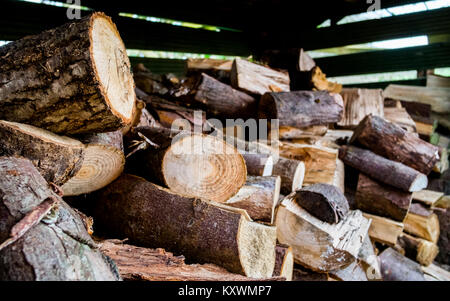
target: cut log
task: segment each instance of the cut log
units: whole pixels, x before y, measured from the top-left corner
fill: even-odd
[[[51,281],[96,280],[111,281],[120,279],[112,262],[97,250],[94,243],[84,228],[82,221],[77,215],[50,187],[30,161],[22,158],[0,157],[0,217],[0,280],[5,281]]]
[[[423,191],[414,192],[412,196],[413,200],[417,202],[419,202],[428,206],[432,207],[445,195],[443,194],[445,193],[428,190],[421,190]]]
[[[292,281],[293,276],[294,264],[294,260],[292,248],[289,246],[281,244],[277,244],[275,251],[276,251],[276,255],[275,266],[273,274],[274,277],[280,276],[285,278],[288,281]]]
[[[324,136],[305,136],[298,138],[290,140],[291,143],[298,144],[305,144],[326,147],[334,149],[339,149],[343,145],[347,144],[353,134],[353,131],[345,130],[328,130]]]
[[[281,193],[287,195],[294,191],[302,188],[305,176],[306,169],[305,164],[301,161],[279,157],[274,164],[272,174],[275,176],[281,176]]]
[[[369,231],[369,235],[372,240],[391,246],[395,246],[398,240],[398,238],[402,233],[404,228],[404,224],[385,218],[377,216],[364,213],[364,217],[368,219],[372,220],[371,225]]]
[[[123,172],[125,164],[125,159],[123,147],[123,137],[121,131],[114,132],[88,135],[79,138],[86,146],[85,157],[81,169],[66,183],[62,187],[65,196],[73,196],[90,193],[104,187],[112,182]]]
[[[368,280],[371,281],[382,280],[382,278],[379,261],[377,256],[376,256],[374,248],[369,235],[367,235],[364,240],[360,250],[358,254],[358,260],[360,261],[361,265],[365,272]]]
[[[404,234],[399,237],[398,241],[398,245],[402,248],[405,256],[419,263],[424,266],[429,266],[433,262],[437,255],[439,251],[437,245],[429,241],[411,236],[407,234]]]
[[[344,195],[337,187],[326,184],[314,184],[298,191],[290,197],[301,207],[307,211],[310,214],[320,220],[332,224],[336,224],[345,219],[349,212],[349,205]]]
[[[303,145],[288,143],[283,143],[279,150],[280,156],[304,162],[305,166],[305,175],[303,185],[306,186],[319,183],[323,183],[333,185],[335,181],[335,177],[337,165],[338,150],[319,146]]]
[[[450,273],[449,271],[442,268],[435,264],[431,264],[430,266],[425,267],[421,267],[425,275],[425,279],[428,281],[450,281]]]
[[[234,88],[250,94],[261,95],[267,92],[282,91],[290,91],[290,81],[288,73],[277,71],[267,67],[253,63],[243,59],[236,58],[233,63],[231,73],[231,83]]]
[[[390,218],[396,221],[403,222],[408,212],[412,199],[412,194],[408,192],[404,192],[387,185],[383,185],[378,182],[373,180],[361,173],[359,176],[358,184],[355,199],[356,208],[368,213],[384,217]]]
[[[70,180],[80,169],[86,154],[86,150],[81,142],[64,136],[59,136],[48,131],[28,125],[4,121],[0,121],[0,139],[2,142],[0,146],[0,156],[21,156],[30,160],[35,166],[47,181],[59,186]]]
[[[295,72],[292,70],[290,71],[291,81],[291,90],[295,91],[304,90],[323,91],[327,91],[333,93],[340,93],[342,90],[342,85],[334,82],[330,82],[326,77],[326,74],[324,74],[319,66],[314,66],[311,70],[302,72]]]
[[[168,93],[170,88],[163,83],[163,79],[161,75],[154,74],[142,64],[137,64],[133,69],[133,77],[136,84],[136,87],[147,94],[164,95]]]
[[[292,92],[266,93],[262,96],[258,110],[258,115],[259,119],[268,119],[266,120],[279,119],[279,126],[289,126],[299,128],[303,128],[318,125],[327,125],[341,121],[343,110],[343,102],[342,97],[338,94],[332,94],[322,91],[318,92],[306,91],[296,91]]]
[[[431,105],[418,102],[410,101],[400,101],[400,107],[401,107],[405,108],[408,113],[414,118],[420,118],[418,117],[425,118],[430,118],[431,116],[432,110]]]
[[[224,202],[237,193],[241,187],[245,184],[247,172],[243,157],[236,149],[222,140],[212,136],[183,132],[179,133],[161,128],[137,128],[133,131],[134,135],[131,140],[150,140],[154,145],[149,145],[147,149],[135,153],[128,160],[129,166],[128,171],[165,186],[177,193],[187,196],[195,197],[220,202]]]
[[[125,244],[117,240],[107,240],[100,243],[100,250],[112,259],[118,267],[121,277],[126,281],[256,281],[261,279],[250,278],[237,274],[230,273],[225,269],[213,264],[185,264],[184,256],[174,256],[173,254],[162,249],[149,249]],[[266,279],[261,280],[281,280],[280,276]]]
[[[246,210],[249,215],[253,220],[270,224],[273,224],[274,213],[275,207],[278,201],[280,193],[280,187],[281,181],[279,176],[272,176],[270,177],[248,177],[245,186],[243,186],[235,196],[226,201],[226,205]]]
[[[338,124],[339,126],[347,128],[355,128],[367,115],[371,114],[382,117],[384,116],[384,100],[382,94],[382,90],[374,89],[344,88],[341,93],[340,93],[343,99],[344,105],[344,110],[343,117]]]
[[[322,136],[326,134],[328,130],[328,127],[324,125],[320,125],[316,126],[312,126],[304,128],[298,128],[286,126],[280,126],[278,136],[280,140],[299,139],[306,137],[315,136]]]
[[[437,88],[431,87],[413,86],[393,85],[389,85],[384,91],[384,97],[400,100],[407,101],[411,101],[428,104],[432,106],[432,111],[439,113],[450,113],[450,102],[448,101],[450,98],[450,88]]]
[[[410,133],[412,133],[416,136],[418,135],[417,132],[416,124],[415,122],[404,108],[384,108],[384,118],[388,121],[398,125],[406,131]]]
[[[302,47],[299,52],[298,67],[298,71],[302,71],[301,72],[305,71],[309,71],[315,67],[316,65],[315,61],[312,58]]]
[[[339,151],[339,158],[346,164],[364,173],[374,179],[386,184],[400,189],[407,192],[413,192],[420,191],[427,187],[428,183],[427,176],[410,167],[398,162],[392,161],[384,158],[370,151],[352,146],[342,146]]]
[[[130,242],[135,245],[150,248],[161,247],[178,255],[183,254],[190,262],[218,264],[231,272],[257,278],[266,278],[272,276],[275,260],[276,231],[274,227],[270,227],[252,222],[245,217],[240,210],[230,207],[193,198],[183,197],[168,190],[148,182],[141,178],[129,175],[122,175],[118,180],[95,194],[94,218],[99,229],[110,236],[121,238],[129,238]]]
[[[321,221],[310,214],[298,205],[293,197],[286,197],[277,211],[276,222],[278,238],[279,242],[285,244],[292,246],[294,253],[294,258],[295,262],[315,271],[321,272],[325,272],[343,268],[351,264],[357,256],[370,225],[370,221],[363,217],[360,211],[351,211],[343,221],[336,225],[332,225]]]
[[[433,168],[433,171],[439,174],[442,174],[449,169],[449,158],[448,149],[439,146],[439,154],[440,158]]]
[[[125,47],[112,20],[102,13],[94,13],[82,19],[45,32],[10,43],[0,48],[0,84],[0,119],[33,125],[60,134],[76,134],[114,131],[131,122],[135,108],[135,95],[133,78],[130,71],[130,64]]]
[[[273,156],[265,154],[258,154],[242,153],[243,157],[245,161],[246,166],[248,175],[255,176],[272,176],[274,166],[273,161]]]
[[[450,77],[446,76],[441,76],[433,74],[427,74],[427,82],[426,86],[429,87],[433,87],[450,88]]]
[[[440,233],[438,241],[439,253],[436,259],[436,261],[443,264],[450,265],[450,255],[449,257],[450,251],[450,210],[447,203],[447,209],[441,208],[434,208],[434,214],[438,215]],[[448,199],[447,202],[448,204]]]
[[[427,240],[437,244],[439,238],[440,232],[439,220],[436,214],[435,215],[432,211],[425,208],[421,205],[414,202],[411,206],[409,211],[404,222],[405,228],[405,232]]]
[[[132,122],[128,125],[124,127],[123,127],[121,131],[123,135],[125,135],[134,127],[144,126],[153,127],[161,127],[161,125],[150,113],[146,108],[146,104],[143,100],[137,99],[136,104],[136,108]],[[136,87],[135,91],[139,89],[137,88]]]
[[[379,255],[381,270],[383,277],[383,281],[425,281],[424,274],[419,264],[404,256],[399,253],[392,248],[388,248]]]
[[[310,282],[315,281],[313,282],[326,281],[331,281],[329,276],[328,273],[320,273],[312,271],[303,267],[299,265],[294,266],[293,276],[293,280],[291,281],[306,281]]]
[[[187,66],[187,76],[195,76],[201,73],[205,73],[217,79],[224,83],[229,84],[231,83],[231,72],[233,61],[229,60],[209,59],[198,59],[188,58],[186,62]]]
[[[338,281],[368,281],[368,278],[364,269],[361,262],[355,261],[348,266],[344,268],[329,272],[330,277]]]
[[[386,158],[402,163],[415,169],[426,175],[430,173],[439,158],[439,149],[435,146],[404,130],[400,127],[381,118],[376,116],[368,115],[355,130],[350,143],[358,142],[371,150],[375,153]]]

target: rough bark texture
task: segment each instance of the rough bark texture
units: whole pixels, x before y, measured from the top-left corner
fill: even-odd
[[[35,166],[46,180],[59,186],[67,182],[81,169],[85,153],[85,148],[81,142],[67,137],[61,137],[47,131],[36,128],[31,126],[14,123],[4,121],[0,121],[0,141],[2,141],[0,147],[0,156],[21,156],[30,160]]]
[[[428,175],[432,170],[439,158],[439,149],[435,146],[422,140],[413,134],[407,132],[397,125],[389,122],[380,117],[369,115],[357,127],[350,142],[358,142],[371,150],[375,153],[386,158],[402,163],[415,169],[426,175]]]
[[[412,194],[408,192],[404,192],[387,185],[383,185],[373,180],[361,173],[359,176],[358,186],[355,198],[355,203],[357,208],[365,212],[389,218],[398,221],[403,222],[408,212],[412,198]]]
[[[425,281],[424,275],[421,269],[419,264],[405,257],[391,248],[388,248],[379,255],[381,270],[383,277],[383,281]]]
[[[427,177],[423,174],[401,163],[386,159],[368,150],[361,149],[353,146],[342,146],[339,151],[339,158],[346,164],[357,169],[374,179],[407,192],[419,191],[427,187],[428,182]]]
[[[39,280],[43,281],[54,280],[120,280],[113,262],[97,250],[95,244],[87,233],[79,216],[50,189],[50,187],[30,162],[26,159],[6,157],[0,157],[0,242],[4,242],[9,240],[9,244],[3,244],[0,248],[0,280]],[[46,206],[49,201],[53,202],[51,206]]]
[[[438,241],[439,253],[436,259],[437,262],[445,264],[450,265],[450,209],[442,209],[438,208],[433,211],[438,216],[440,229],[440,236]]]
[[[149,248],[162,247],[178,255],[183,254],[190,262],[205,263],[213,263],[221,266],[232,272],[258,278],[271,276],[274,265],[275,234],[273,228],[260,225],[255,228],[251,228],[255,223],[247,221],[242,212],[227,206],[221,206],[194,198],[189,198],[178,195],[135,176],[123,175],[117,180],[99,192],[95,193],[94,218],[98,227],[103,233],[120,238],[129,238],[132,244]]]
[[[344,88],[340,94],[343,98],[344,104],[344,111],[342,120],[337,124],[342,127],[351,128],[356,127],[367,115],[371,114],[382,117],[384,116],[384,101],[381,89],[370,89],[348,88]]]
[[[338,94],[331,94],[327,92],[296,91],[291,92],[267,93],[263,95],[259,104],[258,115],[259,119],[279,119],[279,126],[289,126],[298,128],[302,128],[317,125],[325,125],[341,121],[343,110],[343,104],[342,97]]]
[[[294,191],[302,188],[303,183],[305,175],[305,164],[301,161],[292,159],[288,159],[279,157],[275,164],[274,163],[272,174],[276,176],[280,176],[281,180],[281,193],[287,195]]]
[[[332,224],[336,224],[345,219],[349,211],[349,205],[343,193],[337,187],[326,184],[315,184],[302,189],[295,193],[295,202],[312,215],[322,221]]]
[[[329,281],[329,275],[326,273],[320,273],[312,271],[303,267],[299,265],[298,265],[294,267],[293,276],[293,281],[306,281],[310,282],[312,281],[316,282],[321,281]]]
[[[242,154],[246,164],[247,170],[248,175],[255,176],[271,176],[273,172],[273,158],[271,155],[263,154],[255,154],[245,153]]]
[[[93,41],[92,32],[93,25],[96,19],[103,18],[109,22],[116,35],[120,39],[118,32],[111,20],[101,13],[95,13],[78,21],[66,24],[60,27],[10,43],[0,48],[0,119],[29,124],[61,134],[78,134],[82,133],[114,131],[131,121],[130,117],[119,114],[110,103],[107,84],[100,81],[98,71],[93,58],[93,45],[98,41]],[[114,49],[117,61],[121,62],[120,70],[113,70],[124,85],[129,84],[132,94],[133,85],[129,61],[123,43],[121,48]],[[134,101],[127,104],[134,107]],[[134,94],[128,96],[134,99]]]

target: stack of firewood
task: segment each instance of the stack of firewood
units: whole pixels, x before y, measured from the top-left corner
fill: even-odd
[[[385,119],[384,100],[380,90],[348,89],[330,82],[305,52],[298,51],[298,66],[289,72],[239,58],[232,61],[203,59],[187,61],[186,78],[154,74],[143,65],[135,66],[132,73],[125,47],[112,20],[100,12],[86,18],[0,47],[0,265],[0,280],[299,280],[404,280],[447,277],[441,268],[431,264],[440,249],[448,254],[448,242],[438,229],[448,228],[447,196],[427,190],[428,176],[440,161],[443,151],[422,139],[415,133]],[[246,140],[249,122],[227,126],[226,119],[255,121],[257,137]],[[425,272],[419,264],[430,267]]]

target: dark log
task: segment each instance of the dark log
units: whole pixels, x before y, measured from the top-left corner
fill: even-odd
[[[0,157],[0,164],[0,224],[0,280],[7,281],[51,281],[96,280],[111,281],[120,279],[113,262],[97,250],[95,244],[86,231],[80,218],[50,187],[30,161],[22,158]]]
[[[374,179],[386,184],[400,189],[407,192],[412,192],[419,191],[427,187],[428,183],[427,176],[410,167],[398,162],[392,161],[384,158],[370,151],[352,146],[342,146],[339,151],[339,158],[346,164],[364,173]]]
[[[292,192],[302,188],[306,170],[303,162],[298,160],[279,157],[274,164],[272,174],[275,176],[280,176],[281,180],[281,193],[287,195]]]
[[[353,143],[358,142],[371,150],[375,153],[386,158],[402,163],[415,169],[426,175],[428,175],[432,170],[439,158],[439,150],[436,146],[424,141],[415,135],[407,132],[397,125],[389,122],[384,119],[377,116],[369,115],[358,125],[350,142]]]
[[[260,102],[257,116],[261,119],[273,120],[271,119],[279,119],[279,126],[290,126],[298,128],[302,128],[317,125],[325,125],[338,122],[341,120],[343,112],[343,102],[342,97],[338,94],[332,94],[322,91],[318,92],[306,91],[297,91],[293,92],[265,93]]]
[[[275,267],[273,273],[273,277],[280,276],[286,278],[287,281],[291,281],[293,277],[294,262],[292,249],[289,245],[277,244],[275,251],[276,252]]]
[[[95,13],[82,19],[45,32],[10,43],[0,48],[0,110],[0,119],[29,124],[61,134],[75,134],[114,131],[131,122],[135,105],[134,81],[130,71],[130,64],[125,47],[115,26],[110,18],[101,13]]]
[[[260,154],[242,153],[243,157],[245,161],[248,175],[255,176],[271,176],[273,172],[274,165],[273,161],[274,161],[272,156],[267,154]]]
[[[195,76],[199,74],[204,73],[209,75],[226,84],[231,84],[231,72],[233,61],[229,60],[207,59],[194,59],[190,58],[186,60],[187,72],[187,76]]]
[[[388,248],[379,255],[381,271],[384,281],[425,281],[424,274],[419,264],[404,256],[399,253],[392,248]]]
[[[449,257],[450,251],[450,209],[446,208],[437,208],[433,211],[438,217],[439,220],[440,234],[438,241],[439,254],[436,259],[436,261],[443,264],[450,265],[450,255]]]
[[[433,262],[437,255],[439,251],[439,249],[437,245],[429,241],[411,236],[407,234],[404,234],[398,238],[398,244],[404,252],[405,256],[419,263],[424,266],[429,266]]]
[[[271,277],[275,262],[275,249],[276,233],[275,228],[253,223],[248,220],[241,210],[179,195],[135,176],[124,175],[104,189],[95,193],[95,198],[94,218],[100,231],[111,237],[128,238],[133,245],[152,248],[161,247],[178,255],[184,255],[190,262],[218,264],[231,272],[257,278]]]
[[[412,199],[412,193],[400,191],[391,186],[383,184],[371,179],[365,175],[361,173],[359,177],[358,185],[355,200],[356,207],[361,210],[368,213],[390,218],[397,221],[403,222],[408,212]]]
[[[306,281],[310,282],[312,281],[316,282],[321,281],[329,281],[329,277],[328,273],[318,273],[303,267],[299,265],[296,265],[293,272],[293,277],[292,281]]]

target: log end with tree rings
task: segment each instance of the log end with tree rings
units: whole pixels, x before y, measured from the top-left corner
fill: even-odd
[[[193,134],[195,135],[187,135],[175,140],[166,152],[161,166],[165,184],[173,191],[186,196],[197,197],[219,202],[224,202],[237,193],[241,187],[245,184],[247,172],[245,163],[241,154],[233,147],[222,140],[209,136]]]

